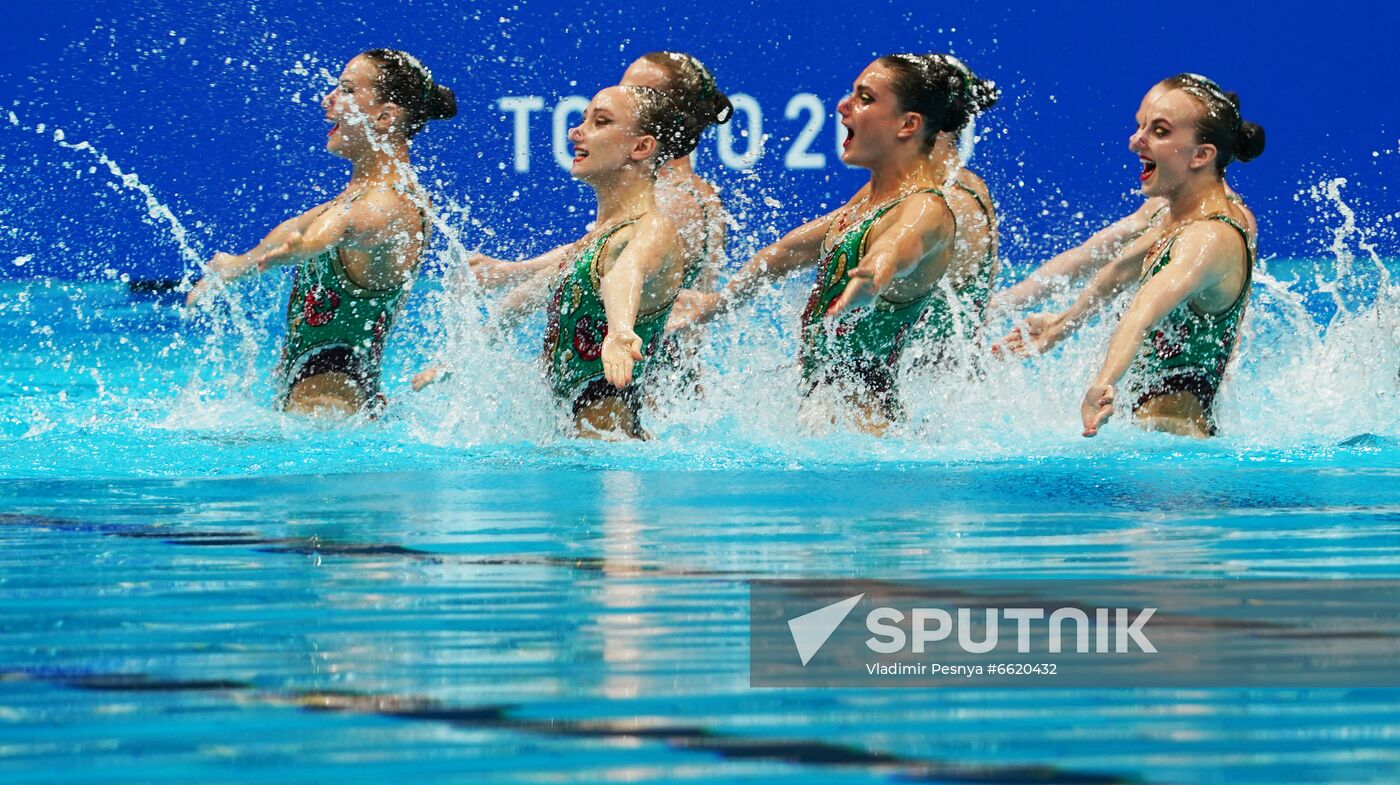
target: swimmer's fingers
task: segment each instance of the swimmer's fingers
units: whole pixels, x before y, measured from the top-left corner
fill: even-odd
[[[411,380],[412,389],[416,392],[421,390],[441,380],[444,375],[444,368],[440,365],[435,365],[424,369],[413,376]]]
[[[682,289],[678,293],[665,327],[666,333],[677,332],[689,328],[695,323],[695,319],[700,307],[699,293],[692,290]]]
[[[874,301],[873,280],[873,272],[857,268],[849,272],[850,281],[840,296],[835,300],[824,315],[832,317],[854,309],[870,305]]]
[[[610,332],[603,340],[602,357],[605,379],[616,388],[624,388],[632,382],[635,363],[643,359],[640,339],[633,331]]]
[[[1000,359],[1008,359],[1007,354],[1023,357],[1025,356],[1024,337],[1019,325],[999,341],[993,344],[991,348],[993,355]]]
[[[1100,428],[1114,413],[1115,407],[1116,391],[1112,385],[1096,385],[1090,387],[1086,393],[1081,404],[1081,414],[1084,426],[1083,436],[1090,437],[1096,436]]]
[[[192,309],[199,303],[203,296],[204,291],[206,287],[205,279],[201,279],[191,287],[190,291],[187,293],[184,305],[187,310]]]
[[[200,305],[207,304],[213,293],[221,289],[226,281],[232,277],[236,277],[239,271],[238,257],[222,252],[218,252],[213,255],[203,271],[203,276],[186,295],[185,305],[188,310]]]
[[[214,292],[222,288],[223,283],[217,274],[210,274],[195,283],[186,296],[185,307],[189,312],[208,305],[211,301]]]
[[[674,309],[669,316],[664,329],[665,333],[672,333],[684,330],[691,326],[692,322],[683,314]]]
[[[1055,347],[1065,336],[1065,328],[1061,316],[1057,314],[1032,314],[1027,316],[1025,322],[1029,336],[1028,347],[1036,354],[1045,354]]]
[[[1030,342],[1030,346],[1035,354],[1045,354],[1055,347],[1059,341],[1059,333],[1047,331],[1033,336]]]
[[[484,285],[496,284],[501,277],[501,262],[480,253],[475,253],[467,259],[468,266],[479,282]]]
[[[1057,320],[1057,314],[1034,313],[1026,315],[1024,322],[1028,334],[1032,336],[1037,336],[1042,334],[1046,330],[1055,324]]]

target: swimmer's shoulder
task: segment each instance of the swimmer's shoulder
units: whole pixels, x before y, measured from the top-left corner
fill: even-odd
[[[1139,227],[1139,231],[1143,231],[1152,226],[1160,223],[1167,214],[1168,202],[1164,197],[1148,197],[1133,214],[1126,218],[1133,222]]]
[[[1173,259],[1194,257],[1199,253],[1205,253],[1213,264],[1224,264],[1235,266],[1247,256],[1248,250],[1247,241],[1235,227],[1220,220],[1197,220],[1182,228],[1173,243]]]
[[[358,218],[395,226],[402,225],[417,227],[422,224],[424,212],[427,206],[426,199],[421,207],[410,195],[398,189],[386,187],[368,189],[357,194],[346,200],[345,206]]]
[[[989,212],[995,213],[995,206],[992,199],[989,188],[984,180],[972,170],[965,168],[959,171],[958,181],[976,193],[986,207]]]

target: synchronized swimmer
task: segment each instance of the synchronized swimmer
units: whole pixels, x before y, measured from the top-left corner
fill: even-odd
[[[1085,436],[1093,436],[1125,401],[1141,427],[1200,438],[1215,434],[1214,399],[1237,343],[1249,293],[1257,239],[1255,217],[1223,180],[1228,165],[1263,153],[1264,129],[1241,119],[1238,97],[1198,74],[1181,74],[1154,85],[1141,102],[1129,147],[1140,158],[1143,206],[994,296],[998,266],[996,210],[986,184],[957,156],[957,137],[975,116],[996,104],[999,91],[958,59],[946,54],[894,54],[876,59],[859,74],[837,110],[846,133],[841,160],[871,172],[867,183],[837,209],[789,232],[756,254],[720,288],[729,221],[716,188],[693,172],[690,157],[705,129],[728,120],[733,108],[707,67],[686,53],[654,51],[629,65],[618,85],[599,90],[568,137],[575,150],[570,172],[594,189],[597,220],[581,238],[524,262],[474,256],[467,262],[486,291],[506,290],[491,309],[495,326],[507,331],[542,309],[548,319],[540,363],[577,436],[646,438],[641,413],[659,384],[677,384],[700,395],[699,335],[716,315],[801,269],[816,273],[799,328],[804,415],[843,421],[877,435],[904,417],[897,383],[903,362],[952,373],[965,346],[983,334],[989,310],[1009,313],[1043,300],[1056,282],[1093,277],[1066,312],[1027,315],[1013,332],[991,346],[992,355],[1028,357],[1050,350],[1130,286],[1137,287],[1080,406]],[[338,197],[278,226],[255,249],[238,256],[217,253],[187,300],[195,305],[225,282],[275,265],[297,265],[282,363],[281,407],[291,412],[375,413],[381,408],[380,361],[390,327],[417,272],[428,241],[430,206],[411,169],[407,141],[429,121],[455,115],[455,99],[410,54],[374,49],[352,59],[324,104],[332,126],[326,149],[353,162],[351,182]],[[447,369],[434,365],[413,377],[415,391],[444,378]]]

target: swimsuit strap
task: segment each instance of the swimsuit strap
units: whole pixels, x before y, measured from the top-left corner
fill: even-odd
[[[1245,277],[1240,294],[1229,308],[1233,308],[1239,303],[1240,299],[1247,297],[1251,286],[1255,252],[1255,246],[1246,229],[1232,217],[1224,213],[1219,213],[1206,217],[1205,221],[1217,221],[1225,224],[1235,229],[1239,234],[1245,245]]]
[[[945,208],[953,220],[955,234],[957,229],[957,215],[952,209],[942,189],[934,187],[930,187],[912,191],[897,197],[872,210],[866,220],[870,222],[870,227],[882,217],[909,197],[921,193],[929,193],[938,196],[944,203]],[[862,238],[861,249],[861,257],[863,257],[866,247],[867,236]]]
[[[915,190],[899,195],[877,206],[866,211],[860,221],[848,225],[842,228],[834,241],[828,245],[831,229],[835,226],[828,227],[821,246],[821,252],[824,257],[839,246],[846,236],[858,230],[867,233],[870,227],[884,215],[907,198],[919,193],[933,193],[943,200],[950,214],[953,213],[942,190],[936,187]],[[865,235],[863,234],[860,247],[860,254],[863,258],[865,250]],[[956,229],[956,214],[953,217]]]
[[[977,203],[986,220],[989,231],[991,231],[993,226],[993,219],[989,208],[978,191],[959,180],[955,180],[953,185],[964,191],[973,197]],[[986,258],[990,259],[996,254],[989,237],[986,253]]]
[[[577,263],[583,256],[591,251],[593,255],[590,261],[590,282],[596,292],[600,285],[602,274],[601,264],[604,256],[603,252],[609,240],[619,231],[638,222],[644,213],[615,224],[597,237],[593,242],[583,248],[572,262],[566,261],[562,267],[567,271],[570,266]]]
[[[975,189],[958,180],[954,180],[953,185],[959,189],[971,195],[976,201],[981,211],[990,223],[991,219],[990,209],[979,192]]]

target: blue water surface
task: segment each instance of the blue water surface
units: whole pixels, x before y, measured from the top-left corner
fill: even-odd
[[[1391,419],[1351,438],[1262,439],[1250,431],[1262,410],[1241,408],[1225,438],[1206,443],[1142,433],[1121,422],[1094,441],[1053,424],[1032,431],[1008,414],[1001,449],[980,459],[936,434],[908,432],[882,440],[848,434],[805,435],[775,403],[768,434],[719,415],[706,426],[661,422],[649,444],[578,443],[543,425],[453,441],[421,425],[468,401],[410,396],[400,375],[389,386],[395,402],[381,421],[337,425],[282,417],[268,408],[275,329],[254,349],[254,371],[244,378],[235,349],[211,365],[209,336],[236,347],[238,335],[181,315],[171,298],[130,293],[124,283],[33,282],[4,291],[0,519],[0,779],[17,782],[497,781],[524,782],[826,781],[1263,783],[1393,782],[1400,763],[1400,696],[1391,690],[1019,690],[999,689],[759,690],[748,687],[747,582],[759,578],[1400,578],[1400,451]],[[413,316],[398,333],[389,368],[410,370],[431,354],[431,336]],[[272,283],[249,294],[254,305],[283,296]],[[193,396],[194,378],[217,371],[221,381]]]

